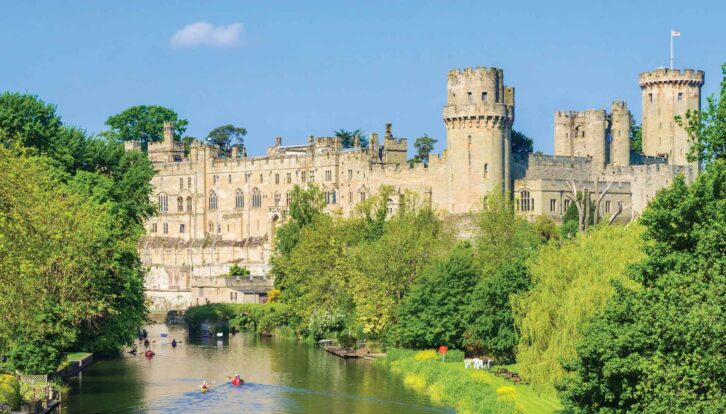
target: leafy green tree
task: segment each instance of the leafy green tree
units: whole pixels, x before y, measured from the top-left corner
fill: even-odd
[[[718,100],[715,96],[708,97],[706,109],[702,111],[687,111],[685,118],[676,117],[676,122],[679,126],[684,127],[694,145],[688,155],[690,161],[699,160],[703,163],[709,163],[718,160],[726,160],[726,62],[722,67],[722,76],[721,87]]]
[[[460,245],[447,256],[424,270],[400,305],[397,311],[398,317],[390,335],[392,342],[399,346],[418,348],[429,348],[445,345],[461,349],[463,335],[466,328],[465,311],[472,292],[480,277],[470,245]]]
[[[152,142],[159,142],[163,141],[163,126],[164,122],[172,122],[174,140],[179,141],[186,130],[188,123],[186,119],[179,118],[178,114],[172,110],[163,106],[153,105],[139,105],[128,108],[122,112],[112,116],[107,119],[106,124],[110,129],[102,134],[111,139],[119,141],[139,141],[144,151],[148,148],[148,144]]]
[[[227,153],[231,151],[232,146],[243,144],[243,138],[247,133],[246,128],[236,127],[232,124],[228,124],[217,127],[210,132],[207,137],[207,141],[215,145],[219,146],[222,152]]]
[[[641,223],[647,227],[644,236],[647,259],[632,268],[629,274],[640,288],[618,285],[616,293],[602,314],[595,317],[583,331],[582,341],[577,345],[577,354],[567,359],[564,366],[570,374],[560,385],[562,400],[577,413],[722,413],[726,411],[726,363],[726,326],[722,313],[726,306],[726,163],[723,146],[726,129],[724,108],[726,83],[722,82],[720,102],[710,99],[706,112],[688,115],[689,123],[686,128],[697,143],[690,157],[706,163],[706,169],[690,187],[680,175],[669,189],[662,190],[642,215]]]
[[[532,282],[531,289],[511,298],[515,324],[519,337],[516,353],[521,375],[538,388],[550,389],[565,375],[559,360],[572,358],[575,354],[575,347],[581,336],[581,326],[590,318],[602,310],[613,293],[612,281],[621,281],[632,286],[625,273],[628,266],[643,258],[640,225],[631,225],[626,228],[621,226],[600,226],[589,232],[580,234],[573,240],[542,245],[527,265]]]
[[[634,121],[631,121],[630,137],[631,143],[631,152],[637,154],[643,154],[642,143],[642,127],[634,124]]]
[[[357,136],[360,142],[361,148],[368,148],[368,139],[364,136],[365,132],[361,129],[357,129],[352,131],[341,129],[334,132],[334,136],[340,138],[343,148],[353,148],[355,139]]]
[[[184,147],[184,155],[188,157],[190,153],[193,143],[198,141],[199,140],[195,137],[191,136],[184,136],[181,140],[182,143]]]
[[[522,156],[526,156],[526,154],[533,152],[533,140],[526,135],[516,130],[512,130],[511,134],[512,150],[512,154]]]
[[[484,354],[493,356],[501,363],[511,363],[514,359],[514,351],[519,339],[515,328],[510,297],[527,291],[530,287],[530,275],[522,260],[507,262],[492,275],[481,280],[476,286],[465,308],[466,331],[464,335],[464,344],[469,351],[474,354]]]
[[[421,137],[417,138],[414,144],[415,150],[416,148],[416,153],[414,158],[416,162],[421,162],[428,163],[429,157],[430,152],[434,149],[434,144],[436,144],[437,140],[425,134]]]

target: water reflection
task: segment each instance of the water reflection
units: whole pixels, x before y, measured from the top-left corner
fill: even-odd
[[[400,378],[393,376],[384,369],[366,361],[344,360],[328,354],[314,346],[293,341],[258,337],[244,332],[218,343],[217,338],[189,340],[182,329],[154,325],[148,328],[156,356],[152,359],[129,355],[116,359],[99,361],[68,383],[73,390],[64,403],[67,413],[138,413],[142,412],[175,413],[252,413],[361,413],[368,414],[446,412],[452,411],[432,407],[427,399],[404,388]],[[238,373],[247,383],[240,388],[230,385],[228,377]],[[211,388],[205,395],[198,390],[203,380],[210,382]],[[181,342],[177,348],[171,347],[170,342],[174,338]]]

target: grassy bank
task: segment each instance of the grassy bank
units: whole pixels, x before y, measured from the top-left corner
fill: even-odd
[[[389,351],[385,359],[380,360],[380,363],[387,365],[393,372],[402,376],[406,385],[419,392],[427,395],[436,403],[454,407],[458,413],[513,413],[536,414],[565,413],[556,395],[538,393],[526,385],[515,385],[489,371],[466,369],[461,361],[442,362],[434,351],[417,351],[393,349]]]

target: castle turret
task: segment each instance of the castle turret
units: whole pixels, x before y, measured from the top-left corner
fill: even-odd
[[[668,163],[674,165],[688,165],[687,156],[691,146],[686,131],[675,123],[674,116],[684,116],[688,110],[700,110],[700,102],[701,88],[704,82],[704,71],[688,69],[683,70],[660,68],[653,71],[640,74],[640,86],[642,90],[642,139],[643,151],[644,155],[663,156],[668,157]],[[698,162],[691,164],[697,167]]]
[[[451,210],[460,212],[467,211],[478,204],[482,196],[496,188],[509,192],[511,185],[510,165],[511,143],[511,129],[514,119],[514,88],[504,86],[502,69],[480,67],[448,71],[448,101],[442,112],[447,131],[447,162],[450,168],[450,189],[461,192],[450,199],[463,200],[460,204],[450,206]]]
[[[611,119],[610,134],[611,138],[610,145],[610,164],[621,166],[626,166],[630,165],[630,129],[631,115],[625,102],[621,101],[614,101],[611,106]]]

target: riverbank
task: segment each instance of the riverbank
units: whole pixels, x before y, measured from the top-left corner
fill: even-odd
[[[458,413],[489,413],[562,414],[566,413],[556,395],[537,392],[528,385],[516,385],[486,370],[465,369],[463,362],[441,362],[436,353],[432,351],[420,351],[391,349],[379,363],[386,365],[391,371],[403,377],[405,384],[416,391],[426,395],[436,403],[454,407]]]

